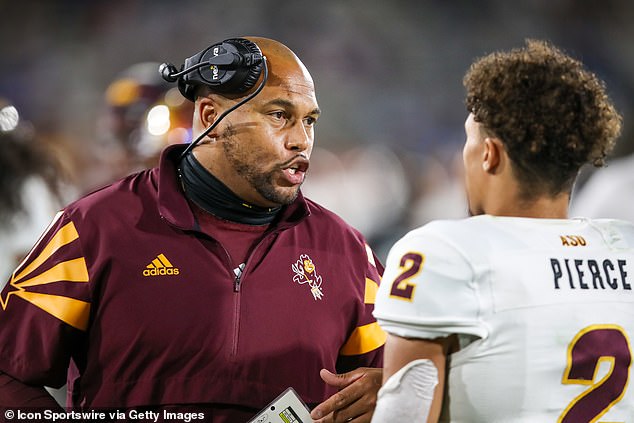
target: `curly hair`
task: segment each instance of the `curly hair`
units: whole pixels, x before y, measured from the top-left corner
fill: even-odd
[[[526,40],[526,46],[506,52],[495,52],[475,61],[465,75],[463,82],[467,91],[466,102],[467,108],[474,116],[475,121],[482,124],[486,133],[493,135],[502,141],[513,164],[513,170],[522,188],[521,195],[529,199],[542,194],[555,195],[566,192],[570,192],[580,168],[588,162],[598,167],[604,165],[604,160],[613,147],[620,133],[622,119],[607,95],[604,83],[591,72],[585,69],[581,62],[570,57],[545,41]]]

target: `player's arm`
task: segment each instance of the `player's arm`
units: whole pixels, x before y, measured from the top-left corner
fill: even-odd
[[[435,365],[437,372],[437,384],[434,390],[432,403],[426,421],[434,423],[438,421],[442,405],[445,379],[446,358],[454,342],[452,337],[429,340],[404,338],[393,334],[388,334],[385,346],[384,359],[383,384],[385,384],[389,378],[410,362],[421,359],[428,359]]]
[[[0,407],[27,408],[44,408],[56,410],[60,410],[61,408],[54,398],[42,387],[28,385],[0,371]]]
[[[411,392],[407,402],[415,405],[415,416],[405,420],[437,422],[440,416],[446,382],[446,356],[456,350],[456,334],[464,333],[481,337],[486,333],[479,323],[480,302],[471,282],[475,275],[470,261],[451,239],[461,230],[448,221],[440,221],[425,226],[409,233],[395,244],[388,255],[385,272],[377,296],[374,314],[382,327],[388,334],[384,355],[384,387],[390,385],[379,394],[377,411],[387,408],[392,412],[399,412],[403,407],[402,402],[385,400],[394,396],[385,394],[391,386],[409,383],[420,390],[402,389],[403,393]],[[385,417],[389,414],[377,413]]]

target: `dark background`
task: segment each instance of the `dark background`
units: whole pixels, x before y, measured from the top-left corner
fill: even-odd
[[[634,89],[634,1],[510,0],[455,1],[355,0],[347,1],[227,0],[223,1],[75,0],[35,1],[0,0],[2,77],[0,81],[0,97],[12,103],[48,142],[60,145],[81,192],[106,179],[95,174],[93,144],[100,138],[96,126],[106,87],[121,70],[139,61],[169,61],[179,65],[189,56],[211,44],[233,36],[258,35],[281,40],[300,56],[314,77],[322,115],[316,130],[317,154],[325,163],[317,164],[305,188],[313,197],[338,211],[367,234],[377,248],[410,228],[440,215],[450,217],[464,214],[456,164],[464,138],[463,125],[466,114],[463,97],[462,77],[473,59],[495,50],[521,46],[525,38],[546,38],[580,60],[607,82],[608,90],[625,119],[626,131],[615,154],[622,155],[634,151],[630,127]]]

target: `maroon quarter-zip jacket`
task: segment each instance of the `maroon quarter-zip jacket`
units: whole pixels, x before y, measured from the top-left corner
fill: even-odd
[[[320,380],[319,369],[346,371],[359,366],[380,367],[385,336],[371,314],[382,268],[361,234],[333,213],[302,196],[283,209],[277,223],[270,226],[250,252],[244,266],[234,267],[227,253],[228,247],[201,230],[178,182],[175,164],[183,146],[166,148],[158,168],[144,171],[90,194],[63,209],[0,294],[0,370],[24,383],[53,386],[64,385],[70,361],[76,370],[69,372],[70,402],[75,409],[87,409],[182,406],[201,407],[210,421],[244,421],[291,385],[308,404],[315,405],[337,392]]]

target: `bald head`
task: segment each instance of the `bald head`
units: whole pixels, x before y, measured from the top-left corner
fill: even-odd
[[[314,88],[312,77],[305,66],[292,50],[285,45],[275,40],[261,37],[243,37],[253,42],[258,46],[267,60],[267,64],[269,73],[268,78],[267,85],[273,85],[282,86],[294,84],[300,84],[312,87]]]
[[[266,86],[272,86],[289,87],[295,85],[302,86],[314,91],[314,84],[311,75],[305,66],[293,51],[283,44],[275,40],[269,38],[249,36],[250,37],[240,37],[256,44],[266,58],[268,71],[268,77]],[[204,84],[197,85],[195,98],[212,96],[223,97],[229,99],[238,99],[250,94],[258,88],[261,82],[264,74],[262,71],[253,87],[246,91],[241,93],[229,92],[222,93],[215,90],[211,86]]]

